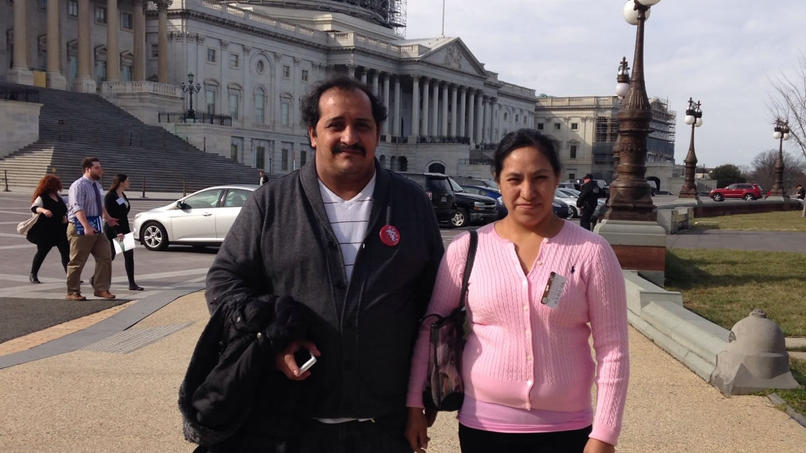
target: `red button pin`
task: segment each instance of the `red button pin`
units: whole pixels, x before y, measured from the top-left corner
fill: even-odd
[[[382,242],[386,245],[392,247],[398,245],[400,241],[400,233],[397,228],[391,225],[386,225],[381,228],[379,235]]]

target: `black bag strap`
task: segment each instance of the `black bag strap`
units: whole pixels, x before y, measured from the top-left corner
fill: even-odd
[[[471,273],[474,262],[478,240],[477,230],[470,230],[470,239],[466,261],[466,265],[464,270],[461,291],[459,306],[460,309],[465,306],[469,277]]]

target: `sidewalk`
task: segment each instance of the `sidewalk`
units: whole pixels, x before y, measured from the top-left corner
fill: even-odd
[[[181,421],[176,404],[178,388],[194,346],[208,318],[202,291],[175,300],[131,327],[125,332],[157,340],[124,354],[137,339],[115,335],[99,343],[71,352],[0,370],[0,413],[4,416],[0,428],[0,451],[5,453],[28,452],[190,452],[194,447],[182,439]],[[806,430],[763,397],[753,396],[725,397],[631,328],[630,332],[631,380],[619,452],[798,452],[806,445]],[[455,414],[441,414],[431,433],[430,453],[458,453]],[[135,311],[142,300],[129,307]]]

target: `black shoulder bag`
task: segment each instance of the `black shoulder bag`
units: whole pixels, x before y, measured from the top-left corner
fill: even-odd
[[[466,334],[466,309],[465,305],[468,281],[472,268],[477,246],[477,232],[471,229],[469,247],[462,282],[459,306],[446,317],[442,317],[436,314],[427,315],[422,321],[434,315],[437,319],[430,328],[429,355],[427,380],[423,396],[423,401],[426,409],[434,411],[458,411],[463,403],[464,393],[464,386],[461,374],[461,361]]]

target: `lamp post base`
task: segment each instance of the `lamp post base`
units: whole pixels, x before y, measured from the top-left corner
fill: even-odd
[[[784,194],[779,192],[780,193],[768,193],[767,198],[766,196],[765,200],[770,201],[785,201],[790,200],[788,196]]]
[[[666,231],[656,221],[636,221],[605,219],[595,227],[595,231],[606,239],[613,249],[623,269],[628,270],[634,270],[658,286],[664,286],[666,255]]]

